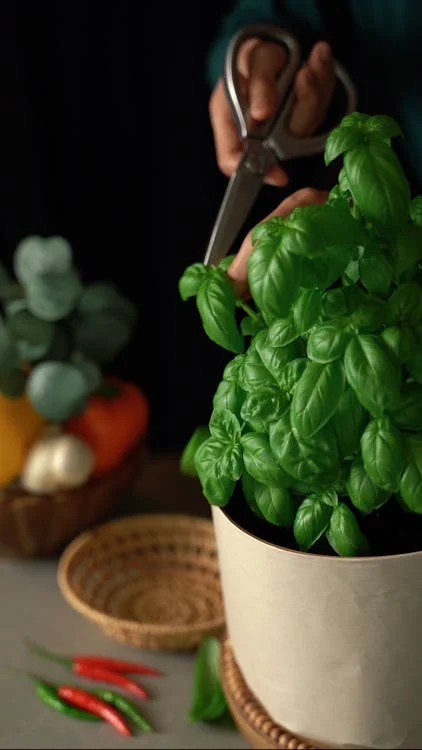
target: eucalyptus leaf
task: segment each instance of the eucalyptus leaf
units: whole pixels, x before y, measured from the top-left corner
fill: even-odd
[[[75,309],[82,290],[82,286],[78,275],[74,270],[70,270],[62,273],[46,273],[33,276],[28,282],[26,286],[27,302],[29,311],[39,318],[46,321],[57,321],[65,318]]]
[[[74,331],[74,345],[76,349],[87,357],[102,365],[113,360],[122,349],[129,343],[132,333],[132,325],[127,321],[120,317],[116,317],[108,313],[88,314],[77,320]]]
[[[78,311],[81,316],[106,313],[117,317],[121,317],[127,321],[128,325],[134,326],[137,321],[138,315],[137,310],[130,300],[123,296],[114,284],[107,282],[96,282],[86,286],[82,291],[81,295],[78,301]]]
[[[19,365],[19,354],[14,341],[3,319],[0,314],[0,368],[4,368],[8,369],[16,367]]]
[[[18,280],[25,286],[33,282],[36,277],[48,275],[68,275],[72,268],[72,250],[68,241],[64,238],[59,236],[43,237],[36,235],[31,235],[20,241],[15,251],[14,258],[14,271]]]
[[[13,399],[22,396],[25,391],[27,376],[22,370],[12,367],[0,366],[0,393],[7,398]]]
[[[49,361],[37,364],[29,374],[26,387],[27,394],[35,409],[46,419],[53,422],[62,422],[79,413],[85,408],[90,389],[85,376],[76,366],[70,363]]]
[[[72,354],[70,358],[71,363],[75,365],[85,377],[89,390],[91,393],[97,390],[100,386],[103,379],[103,375],[101,370],[97,363],[87,357],[76,350]]]
[[[39,359],[46,355],[52,344],[55,332],[55,325],[49,321],[43,320],[32,314],[28,309],[22,307],[8,316],[7,328],[18,349],[20,356],[23,361],[31,361]]]

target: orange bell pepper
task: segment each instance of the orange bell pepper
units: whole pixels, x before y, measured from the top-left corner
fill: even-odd
[[[73,434],[88,444],[94,452],[95,460],[92,476],[97,477],[101,476],[116,468],[141,438],[145,436],[149,423],[149,404],[143,393],[135,384],[114,378],[109,378],[106,383],[110,387],[111,393],[106,395],[95,394],[90,397],[87,407],[84,412],[68,421],[65,426],[65,431]]]
[[[0,472],[0,486],[6,486],[21,473],[31,446],[41,435],[45,426],[45,421],[34,408],[26,395],[16,398],[9,398],[0,394],[0,439],[1,449]]]

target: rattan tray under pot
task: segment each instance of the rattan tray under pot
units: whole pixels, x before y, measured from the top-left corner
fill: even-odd
[[[61,556],[58,569],[58,584],[68,603],[82,615],[98,625],[108,636],[132,646],[151,649],[186,650],[196,647],[206,634],[220,635],[224,628],[224,616],[214,532],[211,520],[183,515],[152,514],[134,516],[107,523],[83,534],[71,543]]]
[[[100,478],[91,481],[76,489],[58,492],[52,495],[33,495],[19,488],[11,487],[0,492],[0,557],[12,557],[25,558],[49,556],[57,554],[77,535],[91,526],[104,520],[120,501],[123,493],[139,476],[146,460],[147,450],[146,443],[142,440],[117,468]]]

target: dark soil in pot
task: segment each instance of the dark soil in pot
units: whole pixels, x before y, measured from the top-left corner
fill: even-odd
[[[391,498],[381,509],[365,517],[359,517],[359,525],[369,542],[371,556],[392,555],[416,552],[422,550],[422,516],[404,511],[399,505],[395,498]],[[260,519],[252,512],[239,487],[225,509],[229,517],[244,530],[265,541],[279,546],[294,550],[298,550],[292,529],[285,529],[274,526]],[[336,556],[325,537],[316,543],[310,552],[320,554]],[[342,502],[347,502],[346,498],[342,498]]]

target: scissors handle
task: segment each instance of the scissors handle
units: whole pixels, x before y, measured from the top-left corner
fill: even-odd
[[[295,37],[287,31],[270,24],[256,24],[243,27],[237,34],[232,37],[227,49],[225,60],[224,79],[228,98],[232,106],[233,114],[242,139],[257,137],[264,138],[271,128],[273,120],[267,121],[260,126],[253,126],[250,120],[247,101],[242,97],[238,83],[237,59],[239,50],[242,44],[249,39],[256,38],[266,41],[277,43],[286,49],[288,56],[286,65],[278,79],[277,83],[280,103],[284,100],[293,80],[301,61],[301,52],[300,47]]]
[[[294,78],[301,64],[301,51],[298,41],[290,32],[269,24],[257,24],[243,27],[232,39],[226,53],[224,76],[226,90],[240,134],[243,139],[259,138],[266,141],[266,145],[274,154],[277,159],[283,161],[297,157],[314,155],[323,151],[329,133],[305,138],[299,138],[289,134],[289,120],[295,96],[293,89]],[[241,93],[238,81],[237,58],[240,47],[247,39],[255,38],[280,44],[287,51],[287,62],[277,81],[279,105],[274,117],[258,125],[251,123],[247,103]],[[355,111],[357,101],[356,89],[347,72],[338,61],[334,59],[334,73],[346,91],[345,115]]]

